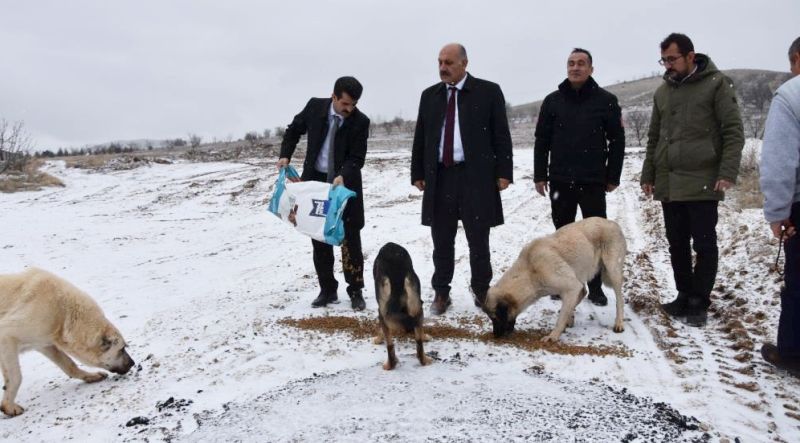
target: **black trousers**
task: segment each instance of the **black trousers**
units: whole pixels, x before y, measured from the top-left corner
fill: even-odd
[[[606,211],[606,186],[601,184],[581,184],[551,181],[549,185],[550,189],[551,210],[553,222],[556,229],[575,221],[578,207],[581,209],[582,218],[597,217],[607,218]],[[601,274],[599,274],[587,283],[590,291],[602,290]]]
[[[341,255],[343,271],[348,286],[347,290],[348,294],[364,288],[363,265],[364,261],[361,242],[360,229],[345,224],[345,236],[341,248]],[[334,275],[334,257],[333,246],[312,239],[313,251],[313,261],[321,290],[325,292],[335,292],[338,288],[338,282]],[[327,178],[325,174],[314,170],[310,180],[326,182]]]
[[[432,277],[432,285],[435,291],[449,293],[454,272],[455,240],[458,227],[458,221],[462,220],[470,252],[471,288],[477,294],[488,290],[492,275],[489,241],[490,227],[477,224],[468,218],[465,220],[461,214],[466,200],[472,196],[467,192],[468,186],[464,163],[447,168],[440,166],[438,170],[434,202],[434,214],[431,232],[434,247],[433,251],[434,273]]]
[[[669,245],[669,250],[677,291],[687,293],[690,297],[698,297],[704,300],[707,306],[710,302],[710,294],[715,283],[718,263],[718,251],[716,229],[718,218],[718,201],[691,201],[689,202],[662,202],[666,234]],[[697,255],[694,268],[692,266],[692,248]]]
[[[800,359],[800,236],[796,235],[785,241],[785,257],[784,280],[785,286],[781,293],[781,312],[779,321],[777,347],[780,356],[789,359]],[[793,203],[791,210],[790,220],[796,228],[800,225],[800,203]]]

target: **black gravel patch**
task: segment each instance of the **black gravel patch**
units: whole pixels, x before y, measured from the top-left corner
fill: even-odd
[[[442,361],[436,373],[408,363],[402,371],[385,372],[378,368],[358,371],[348,370],[301,379],[247,401],[227,403],[221,411],[207,411],[194,415],[199,427],[189,439],[214,440],[221,437],[230,440],[249,440],[255,438],[272,441],[413,441],[436,442],[498,441],[581,442],[585,441],[664,442],[708,442],[712,436],[701,431],[698,419],[685,416],[670,406],[597,381],[576,382],[558,378],[538,367],[523,371],[528,377],[505,373],[481,366],[465,368]]]

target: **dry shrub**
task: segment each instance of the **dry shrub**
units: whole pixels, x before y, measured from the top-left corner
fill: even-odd
[[[92,154],[94,155],[76,156],[68,157],[64,159],[66,167],[70,168],[87,169],[98,169],[104,166],[115,155],[103,154]]]
[[[763,196],[760,190],[759,177],[759,169],[760,141],[756,140],[748,139],[742,152],[742,157],[740,165],[739,178],[732,194],[740,209],[755,209],[763,207]]]
[[[21,171],[8,171],[4,174],[0,175],[0,192],[9,193],[24,191],[36,191],[46,187],[63,187],[64,185],[62,181],[55,177],[39,170],[43,163],[40,159],[37,159],[26,162]]]

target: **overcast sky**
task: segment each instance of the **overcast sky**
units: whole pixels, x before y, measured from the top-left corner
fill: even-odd
[[[468,50],[470,74],[499,83],[510,103],[519,104],[540,99],[564,79],[566,59],[572,47],[581,46],[593,52],[596,79],[602,86],[660,71],[658,42],[671,31],[684,32],[693,39],[697,52],[707,53],[720,69],[753,68],[788,71],[787,48],[799,34],[800,0],[698,0],[686,2],[614,1],[412,1],[345,0],[321,2],[287,1],[107,1],[24,1],[0,0],[0,46],[3,56],[0,65],[0,117],[13,121],[24,120],[39,149],[132,139],[185,137],[190,131],[209,139],[241,138],[247,131],[285,126],[311,96],[330,96],[335,78],[354,74],[366,88],[358,107],[373,119],[415,118],[421,90],[438,81],[436,58],[443,43],[462,42]]]

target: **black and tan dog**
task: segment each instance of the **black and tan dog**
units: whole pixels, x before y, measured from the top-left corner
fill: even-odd
[[[413,268],[411,258],[407,251],[399,245],[390,242],[384,245],[380,250],[374,262],[373,271],[376,297],[379,311],[379,319],[382,335],[375,338],[375,343],[379,344],[385,339],[388,355],[388,361],[382,366],[386,370],[394,369],[398,362],[395,352],[392,334],[401,335],[413,331],[415,335],[417,355],[421,365],[428,365],[433,361],[424,353],[423,342],[430,338],[423,332],[423,312],[420,291],[420,281]]]

